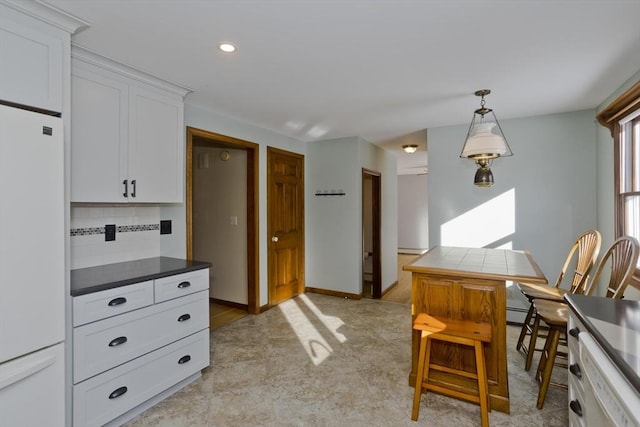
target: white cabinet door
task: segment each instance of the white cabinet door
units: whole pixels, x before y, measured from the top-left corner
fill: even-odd
[[[91,427],[104,425],[151,398],[202,370],[209,365],[209,329],[201,331],[89,379],[73,387],[73,414],[74,426]]]
[[[0,204],[0,286],[2,290],[0,297],[0,363],[64,340],[65,297],[64,292],[65,268],[64,251],[64,153],[62,119],[46,115],[0,105],[0,184],[3,200]]]
[[[71,202],[86,202],[183,203],[184,163],[184,138],[183,97],[186,91],[74,46],[72,62],[72,77],[71,184]]]
[[[18,104],[29,106],[56,112],[62,112],[62,51],[63,41],[69,44],[69,35],[43,23],[0,4],[0,99]]]
[[[166,302],[111,318],[74,328],[73,337],[74,366],[73,383],[77,383],[184,337],[207,328],[209,323],[209,304],[207,292],[205,291]]]
[[[73,62],[72,84],[71,161],[71,202],[127,202],[123,181],[127,178],[128,116],[128,86],[120,80],[108,77],[108,73],[98,73],[94,67]]]
[[[64,344],[61,343],[10,361],[0,366],[0,426],[52,426],[61,427],[65,425],[65,373]]]
[[[140,86],[130,86],[129,95],[129,175],[131,188],[129,194],[131,202],[175,202],[179,203],[183,201],[183,103],[181,97],[162,93],[151,88]]]

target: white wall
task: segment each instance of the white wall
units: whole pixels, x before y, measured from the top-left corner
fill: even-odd
[[[308,144],[306,168],[307,183],[306,224],[306,286],[360,295],[362,279],[362,168],[381,172],[382,211],[381,216],[381,237],[382,289],[384,290],[397,280],[397,261],[396,257],[397,239],[397,201],[395,189],[397,184],[397,165],[395,156],[357,137],[312,142]],[[315,196],[316,191],[344,190],[346,196]]]
[[[193,247],[193,257],[198,260],[211,262],[209,296],[213,298],[248,305],[247,238],[247,153],[244,149],[223,148],[208,146],[193,146],[193,153]],[[223,151],[230,154],[229,160],[223,160],[219,157]],[[235,223],[230,220],[235,217]]]
[[[472,185],[476,166],[470,160],[458,158],[467,130],[467,125],[429,129],[429,237],[431,246],[454,242],[461,246],[492,247],[511,244],[514,249],[528,249],[549,280],[554,281],[570,247],[578,235],[597,226],[596,183],[596,126],[594,122],[594,110],[500,121],[501,125],[514,154],[513,157],[498,159],[492,165],[496,185],[490,188],[479,188]],[[447,236],[440,235],[442,226],[448,227]],[[500,214],[505,211],[510,214],[504,216]]]
[[[358,138],[339,139],[313,142],[308,144],[305,168],[306,180],[306,286],[350,293],[360,293],[361,282],[360,273],[362,267],[361,250],[361,206],[360,170],[357,159],[358,151]],[[347,194],[343,196],[315,196],[316,191],[342,190]]]
[[[398,175],[398,189],[397,193],[398,201],[398,248],[407,249],[425,249],[429,248],[429,239],[428,198],[427,194],[428,182],[428,174],[423,174],[419,175]]]

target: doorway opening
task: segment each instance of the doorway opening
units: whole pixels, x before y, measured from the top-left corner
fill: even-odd
[[[258,235],[258,144],[194,128],[187,127],[187,189],[186,204],[187,226],[187,258],[211,262],[209,298],[213,305],[210,317],[211,326],[216,327],[219,323],[233,320],[243,313],[259,314]]]
[[[382,294],[381,275],[381,173],[363,168],[362,171],[362,296],[368,298],[381,298]]]

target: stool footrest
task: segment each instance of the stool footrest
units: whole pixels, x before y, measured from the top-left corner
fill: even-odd
[[[477,380],[478,376],[476,373],[474,373],[466,371],[448,367],[442,365],[431,363],[430,363],[428,368],[444,372],[456,374],[458,375]]]
[[[469,401],[473,403],[480,403],[480,399],[479,395],[476,395],[462,392],[435,384],[430,383],[428,384],[423,383],[422,388],[427,390],[431,390],[441,394],[449,396],[458,398]]]

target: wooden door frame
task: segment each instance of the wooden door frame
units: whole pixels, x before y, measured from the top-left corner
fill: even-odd
[[[301,210],[302,214],[301,222],[302,230],[300,256],[301,256],[302,272],[301,276],[298,281],[298,295],[304,294],[306,285],[305,274],[306,265],[305,254],[305,190],[304,155],[269,146],[267,148],[267,227],[267,244],[269,247],[273,233],[269,217],[273,214],[270,207],[270,202],[273,197],[271,193],[271,171],[269,170],[270,158],[271,153],[299,158],[302,160],[302,196],[301,200],[302,206]],[[272,308],[274,299],[273,295],[275,291],[274,288],[275,284],[271,282],[271,259],[269,259],[271,251],[269,248],[267,251],[267,258],[268,295],[268,308]]]
[[[247,152],[247,273],[248,298],[247,311],[251,314],[260,314],[259,295],[259,246],[258,237],[259,225],[258,221],[259,215],[258,186],[259,172],[259,145],[251,142],[187,126],[186,146],[186,215],[187,259],[193,259],[193,152],[194,140],[219,145],[224,145],[230,148],[243,149]]]
[[[381,255],[381,172],[371,170],[362,167],[362,174],[361,185],[364,190],[364,181],[365,177],[372,177],[372,183],[372,241],[373,257],[372,261],[373,275],[372,298],[377,299],[382,298]],[[364,215],[364,191],[362,196],[361,211]],[[360,253],[364,253],[364,241]],[[362,225],[364,233],[364,220]]]

